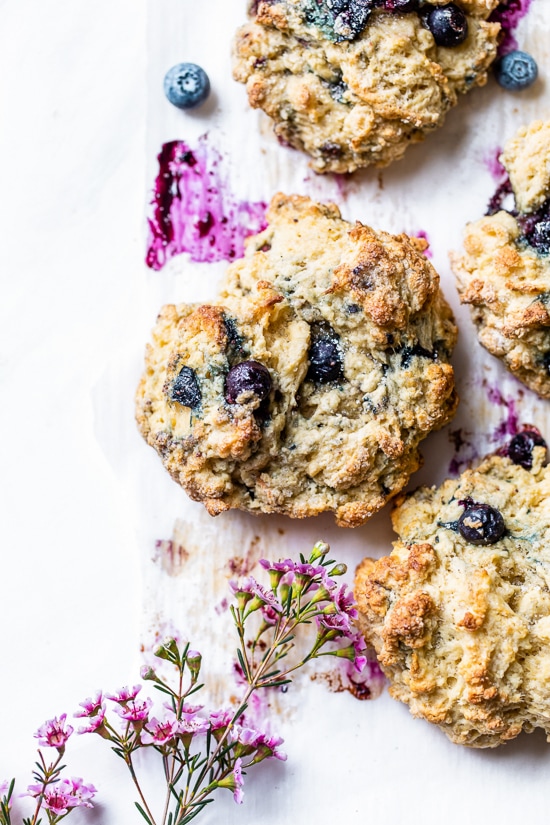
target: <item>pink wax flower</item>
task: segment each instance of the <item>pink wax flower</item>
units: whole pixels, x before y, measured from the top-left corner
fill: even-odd
[[[163,745],[175,739],[179,731],[179,724],[174,714],[173,718],[167,718],[162,722],[153,717],[149,721],[141,736],[141,740],[144,744]]]
[[[103,727],[105,719],[105,708],[103,705],[95,715],[87,717],[89,721],[87,725],[84,725],[78,728],[78,734],[97,732]],[[83,716],[86,714],[76,714],[75,715]]]
[[[133,700],[127,702],[123,705],[114,709],[117,714],[122,718],[130,722],[140,722],[147,721],[152,704],[153,704],[151,698],[147,698],[142,702],[136,702]]]
[[[117,693],[113,694],[106,694],[107,698],[111,700],[120,704],[124,704],[134,700],[141,689],[142,685],[136,685],[131,688],[127,686],[125,686],[118,691]]]
[[[98,691],[93,699],[89,697],[79,704],[83,710],[73,714],[74,717],[92,717],[98,714],[104,708],[102,691]]]
[[[67,714],[62,714],[59,718],[55,718],[47,721],[35,732],[34,737],[39,739],[39,744],[44,747],[53,747],[59,749],[63,748],[74,730],[70,725],[65,725]]]

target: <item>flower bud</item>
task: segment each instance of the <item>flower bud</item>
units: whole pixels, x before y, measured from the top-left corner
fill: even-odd
[[[153,668],[147,665],[143,665],[140,670],[140,676],[143,680],[147,681],[151,681],[158,682],[159,680]]]
[[[159,658],[173,662],[177,662],[179,659],[179,652],[176,640],[172,637],[168,637],[163,640],[162,644],[158,645],[153,651],[154,655]]]
[[[333,569],[329,572],[328,576],[337,576],[344,575],[347,571],[347,565],[344,563],[340,563],[335,565]]]
[[[319,559],[327,555],[330,550],[329,546],[326,542],[318,541],[314,546],[312,552],[310,556],[309,563],[312,564]]]
[[[186,657],[186,662],[191,674],[192,681],[195,682],[197,681],[201,668],[202,656],[200,652],[192,650],[189,650]]]

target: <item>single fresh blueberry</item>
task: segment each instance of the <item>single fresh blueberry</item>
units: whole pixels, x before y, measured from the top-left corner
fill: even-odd
[[[469,543],[476,545],[492,545],[501,539],[506,530],[503,518],[499,510],[489,505],[472,502],[467,505],[457,524],[458,530],[462,537]]]
[[[191,63],[182,63],[174,66],[167,72],[164,78],[164,92],[169,101],[175,106],[182,109],[190,109],[198,106],[206,100],[210,91],[210,81],[204,70],[198,65]]]
[[[437,45],[444,47],[453,47],[459,45],[467,38],[468,32],[468,21],[466,15],[458,6],[453,3],[449,3],[443,6],[438,6],[431,9],[427,14],[425,18],[427,27],[431,32]]]
[[[173,381],[169,391],[169,397],[171,401],[177,402],[192,409],[199,407],[202,399],[202,394],[195,371],[187,366],[184,366]]]
[[[327,324],[327,329],[323,328],[313,335],[313,339],[308,354],[310,363],[307,378],[317,383],[324,384],[339,381],[344,377],[341,351],[338,336]]]
[[[518,91],[526,88],[532,85],[538,77],[538,70],[537,63],[531,55],[519,50],[515,50],[503,56],[494,63],[495,77],[498,83],[504,88],[514,91]]]
[[[244,361],[232,367],[227,374],[225,384],[225,398],[229,404],[233,404],[237,403],[237,399],[244,393],[252,393],[262,402],[269,394],[272,387],[272,380],[269,370],[264,365],[257,361],[251,360]]]
[[[546,450],[547,446],[545,441],[538,431],[534,430],[524,430],[513,437],[508,446],[507,451],[509,457],[513,463],[519,465],[528,470],[532,469],[532,454],[535,446],[543,446]]]

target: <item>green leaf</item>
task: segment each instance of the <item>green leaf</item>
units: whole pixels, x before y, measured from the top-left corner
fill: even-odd
[[[154,825],[154,824],[149,817],[145,811],[142,807],[138,802],[134,802],[135,805],[137,809],[143,817],[148,824],[149,825]]]
[[[241,651],[238,647],[237,651],[237,655],[239,662],[244,674],[248,681],[248,676],[249,670],[245,662]]]

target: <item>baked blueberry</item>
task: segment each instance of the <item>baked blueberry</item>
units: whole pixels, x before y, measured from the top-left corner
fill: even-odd
[[[528,239],[529,244],[537,250],[541,254],[550,254],[550,220],[542,220],[535,225],[531,235]]]
[[[461,535],[468,543],[476,545],[492,545],[501,539],[506,529],[502,515],[497,509],[489,505],[472,502],[466,505],[466,509],[460,517],[457,526]]]
[[[538,77],[538,70],[537,63],[531,55],[519,50],[515,50],[505,55],[495,62],[494,67],[495,77],[498,83],[504,88],[514,91],[518,91],[526,88],[532,85]]]
[[[449,3],[443,6],[438,6],[433,8],[427,13],[425,18],[427,27],[431,32],[437,45],[445,47],[453,47],[463,43],[468,34],[468,22],[465,14],[455,3]]]
[[[228,403],[233,404],[238,403],[237,399],[244,393],[251,393],[262,401],[268,396],[272,386],[272,379],[269,371],[264,365],[257,361],[249,360],[240,363],[231,368],[227,375],[225,385],[225,397]]]
[[[182,63],[174,66],[167,72],[164,78],[164,92],[169,101],[175,106],[182,109],[189,109],[197,107],[207,99],[210,91],[210,84],[208,76],[201,67],[193,63]]]
[[[334,331],[327,326],[314,333],[312,342],[309,351],[309,358],[310,364],[307,377],[317,383],[324,384],[339,381],[343,378],[342,356],[338,337]]]
[[[413,12],[418,10],[420,6],[420,0],[383,0],[382,6],[385,10],[393,12]]]
[[[353,40],[359,36],[365,27],[372,10],[374,4],[374,0],[349,0],[346,2],[343,0],[332,0],[337,3],[341,8],[334,21],[334,30],[337,41],[348,40]]]
[[[177,402],[192,409],[195,409],[200,406],[202,398],[201,390],[194,370],[184,365],[173,381],[169,391],[169,397],[171,401]]]
[[[533,451],[535,446],[542,446],[546,449],[547,445],[545,441],[537,430],[524,430],[513,437],[508,446],[507,453],[512,462],[523,467],[528,470],[532,469]]]

